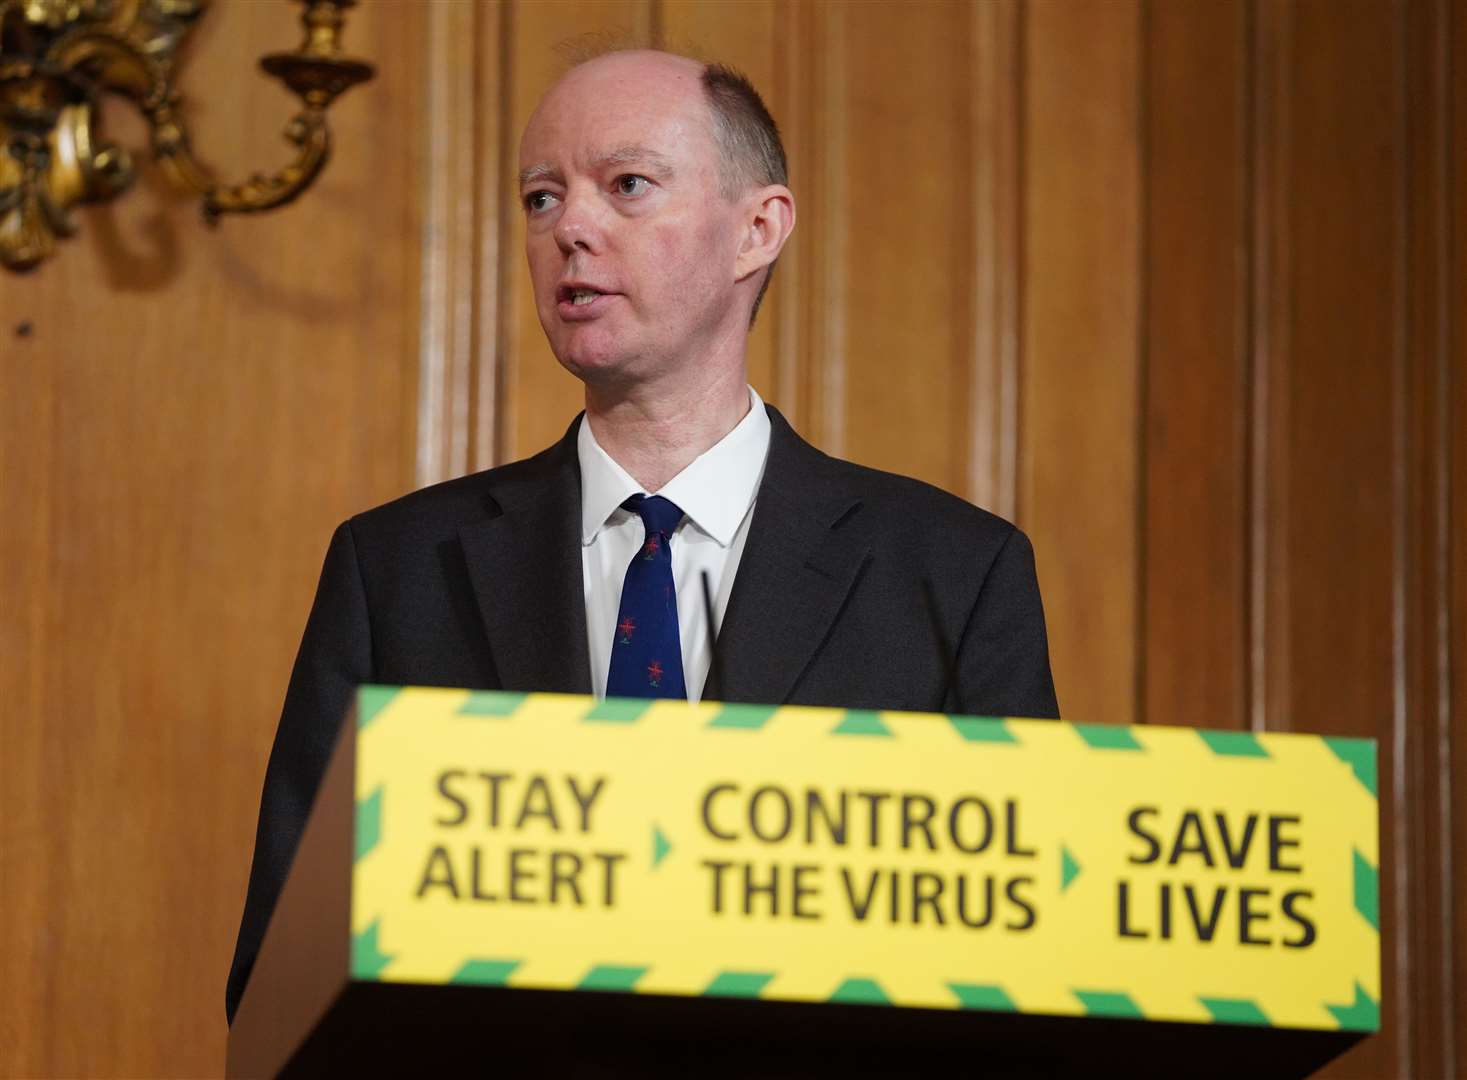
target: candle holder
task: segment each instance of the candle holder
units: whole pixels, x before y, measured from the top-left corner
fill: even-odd
[[[110,199],[129,187],[136,174],[128,151],[106,140],[99,127],[98,101],[103,93],[129,99],[149,122],[152,154],[178,184],[201,195],[204,217],[212,223],[225,213],[259,213],[291,202],[310,187],[330,159],[332,140],[326,113],[338,95],[375,74],[372,65],[343,54],[340,43],[346,12],[357,0],[300,0],[305,38],[296,50],[265,55],[259,63],[266,73],[282,81],[302,102],[284,130],[285,137],[296,149],[294,159],[272,174],[256,173],[240,184],[225,183],[194,155],[174,84],[176,54],[181,41],[204,11],[208,0],[0,0],[0,262],[13,271],[33,268],[55,252],[58,239],[76,231],[69,209],[79,203]]]

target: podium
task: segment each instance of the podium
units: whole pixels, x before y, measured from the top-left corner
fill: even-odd
[[[813,708],[605,700],[569,696],[366,686],[346,720],[229,1036],[228,1076],[441,1071],[584,1076],[1075,1075],[1305,1076],[1380,1026],[1375,744],[1371,740]]]

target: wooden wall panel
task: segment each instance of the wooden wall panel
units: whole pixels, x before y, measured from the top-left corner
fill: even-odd
[[[1292,158],[1293,0],[1256,0],[1249,12],[1250,85],[1249,132],[1249,367],[1251,387],[1249,407],[1249,584],[1249,725],[1262,731],[1289,713],[1289,637],[1287,513],[1289,501],[1286,471],[1272,468],[1278,440],[1289,432],[1288,364],[1293,326],[1290,261],[1292,247],[1290,179]]]
[[[800,432],[811,432],[811,385],[817,373],[821,328],[814,317],[823,299],[823,283],[815,272],[827,214],[819,199],[811,196],[819,190],[826,163],[824,155],[817,149],[826,116],[819,106],[825,68],[820,50],[816,48],[818,19],[824,14],[811,5],[797,5],[777,3],[772,40],[773,62],[771,94],[766,99],[778,122],[786,150],[792,191],[796,192],[796,228],[779,258],[761,316],[765,326],[757,327],[751,346],[751,381],[763,396],[778,406]],[[772,339],[770,371],[761,370],[759,334],[767,332]]]
[[[828,450],[841,435],[844,419],[844,270],[840,223],[845,201],[842,140],[845,134],[843,84],[844,44],[842,11],[830,5],[784,4],[777,44],[782,93],[788,98],[787,112],[781,118],[797,206],[797,225],[783,252],[774,284],[778,338],[777,402],[803,437]]]
[[[951,5],[942,2],[899,5],[852,5],[839,9],[844,46],[839,83],[842,156],[829,163],[840,175],[841,204],[831,207],[844,270],[837,308],[844,316],[840,341],[821,362],[843,365],[843,409],[837,438],[825,437],[832,450],[854,460],[923,478],[958,493],[969,488],[968,426],[971,367],[972,202],[953,193],[972,191],[969,38],[963,22],[954,23]]]
[[[972,366],[969,407],[970,439],[969,500],[1012,520],[1017,506],[1020,349],[1022,163],[1022,42],[1023,8],[1019,0],[995,0],[971,6],[969,61],[973,86],[967,100],[970,111],[974,258],[971,270]]]
[[[203,228],[195,202],[172,197],[148,168],[137,191],[78,216],[79,234],[33,275],[0,278],[0,658],[5,700],[0,808],[0,1074],[22,1076],[207,1076],[220,1072],[224,1042],[223,990],[241,910],[263,770],[286,679],[332,526],[347,515],[411,486],[417,272],[415,207],[418,56],[416,5],[366,5],[352,13],[347,43],[379,64],[377,80],[345,96],[335,109],[337,154],[321,181],[298,205],[273,215]],[[256,57],[298,41],[299,25],[287,5],[223,4],[202,20],[184,80],[200,153],[234,176],[289,160],[281,135],[291,100],[258,73]],[[136,146],[137,126],[117,110],[108,120]]]
[[[1139,146],[1140,6],[1132,1],[1031,4],[1024,25],[1024,157],[1022,366],[1018,518],[1033,540],[1050,629],[1051,652],[1062,713],[1078,720],[1122,723],[1134,720],[1137,702],[1139,398]]]
[[[1242,5],[1149,4],[1145,24],[1145,146],[1143,446],[1144,476],[1141,529],[1141,714],[1150,722],[1238,728],[1247,722],[1247,549],[1249,392],[1246,264],[1238,254],[1246,239],[1248,202],[1247,107],[1248,102],[1247,9]]]
[[[504,193],[499,165],[506,133],[502,106],[504,4],[493,1],[484,3],[431,4],[424,7],[424,68],[422,136],[425,165],[422,190],[417,193],[422,215],[416,479],[421,486],[494,464],[498,398],[497,332]]]
[[[1409,6],[1403,15],[1403,89],[1405,150],[1399,161],[1405,191],[1402,269],[1405,292],[1400,308],[1402,349],[1399,384],[1403,404],[1397,411],[1398,597],[1401,618],[1396,693],[1405,718],[1399,773],[1405,778],[1396,810],[1407,824],[1395,831],[1404,848],[1395,861],[1407,877],[1400,933],[1406,938],[1411,988],[1410,1032],[1399,1032],[1418,1074],[1459,1075],[1463,1063],[1456,1003],[1459,941],[1457,878],[1453,813],[1452,643],[1449,631],[1454,619],[1451,545],[1453,476],[1453,429],[1467,413],[1460,393],[1462,365],[1453,384],[1453,343],[1461,325],[1451,292],[1454,257],[1452,223],[1463,207],[1461,184],[1453,185],[1450,8],[1445,2]]]
[[[1292,12],[1291,91],[1286,102],[1292,156],[1286,186],[1289,257],[1289,351],[1277,383],[1286,395],[1287,428],[1271,432],[1268,470],[1281,477],[1288,499],[1279,523],[1286,549],[1287,708],[1268,717],[1269,728],[1378,736],[1382,755],[1382,828],[1383,1010],[1391,1029],[1352,1052],[1332,1075],[1412,1075],[1413,955],[1405,929],[1423,898],[1411,896],[1405,832],[1412,824],[1403,808],[1408,717],[1397,685],[1402,629],[1401,558],[1404,539],[1399,432],[1403,420],[1404,178],[1402,19],[1389,6],[1371,3],[1300,2]]]
[[[1272,468],[1286,472],[1291,628],[1289,647],[1293,693],[1287,714],[1271,718],[1270,727],[1374,733],[1379,718],[1392,713],[1393,536],[1395,451],[1391,436],[1399,406],[1401,264],[1404,243],[1394,213],[1367,212],[1374,207],[1399,207],[1404,194],[1397,162],[1403,153],[1397,60],[1401,27],[1384,5],[1356,4],[1354,18],[1340,18],[1340,3],[1299,3],[1295,19],[1290,129],[1294,150],[1289,189],[1291,344],[1287,375],[1289,430],[1275,433]],[[1332,611],[1350,618],[1321,618]]]
[[[1445,343],[1447,368],[1445,412],[1447,459],[1443,466],[1445,534],[1442,538],[1445,565],[1446,625],[1438,627],[1442,695],[1446,708],[1445,724],[1439,731],[1438,774],[1444,778],[1441,795],[1446,823],[1436,827],[1445,872],[1444,921],[1453,936],[1442,947],[1442,962],[1450,966],[1451,978],[1446,1006],[1447,1030],[1455,1033],[1454,1065],[1459,1071],[1467,1062],[1467,855],[1462,852],[1461,838],[1467,837],[1467,734],[1462,730],[1467,717],[1467,319],[1467,172],[1467,47],[1467,5],[1457,3],[1445,6],[1442,18],[1446,68],[1440,76],[1444,105],[1444,204],[1450,219],[1443,229],[1447,277],[1442,284],[1443,302],[1450,319]]]

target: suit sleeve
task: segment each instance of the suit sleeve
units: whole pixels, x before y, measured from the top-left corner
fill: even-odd
[[[246,901],[226,990],[226,1018],[232,1022],[276,904],[342,722],[358,684],[372,680],[372,653],[367,604],[350,522],[337,528],[328,547],[318,588],[293,669],[265,777]]]
[[[983,582],[959,646],[958,655],[965,700],[961,704],[967,711],[997,716],[1059,718],[1059,711],[1049,660],[1045,623],[1031,543],[1019,529],[1013,529],[1000,549]]]

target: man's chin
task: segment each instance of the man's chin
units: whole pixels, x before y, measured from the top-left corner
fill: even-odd
[[[610,343],[575,342],[563,344],[554,351],[558,360],[567,371],[585,383],[605,384],[621,382],[632,376],[633,358],[624,351]]]

